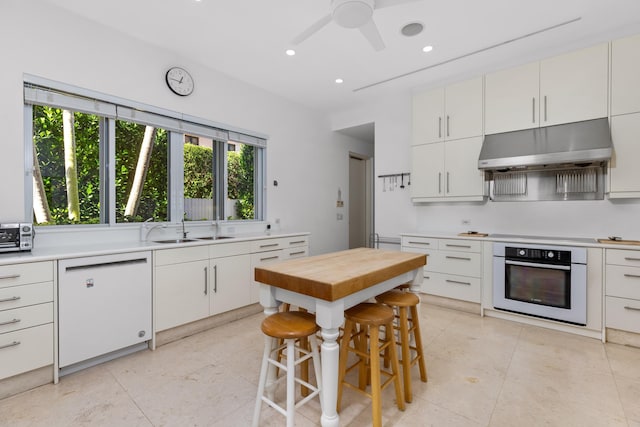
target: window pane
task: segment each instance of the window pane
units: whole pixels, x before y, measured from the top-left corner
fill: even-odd
[[[208,138],[185,135],[184,140],[184,200],[185,220],[211,220],[215,219],[214,187],[214,162],[216,142]]]
[[[255,185],[255,153],[256,147],[239,143],[229,142],[227,156],[228,180],[228,190],[227,203],[225,211],[226,218],[234,220],[255,219],[255,201],[254,197]]]
[[[167,199],[168,189],[168,131],[123,120],[116,120],[116,167],[115,171],[116,189],[116,222],[139,222],[152,218],[156,221],[168,221]]]
[[[95,115],[69,111],[50,107],[33,105],[34,178],[33,192],[34,208],[34,223],[40,225],[69,224],[91,224],[100,223],[100,117]]]

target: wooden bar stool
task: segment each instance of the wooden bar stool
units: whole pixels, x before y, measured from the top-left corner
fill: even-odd
[[[397,405],[400,410],[404,410],[405,406],[400,382],[399,367],[393,330],[394,313],[390,307],[375,303],[362,303],[346,311],[345,318],[344,334],[340,344],[339,371],[337,410],[340,411],[343,390],[345,386],[364,394],[372,399],[372,416],[373,426],[378,427],[382,425],[381,393],[384,388],[393,382],[395,389]],[[384,370],[380,363],[381,354],[389,350],[391,365],[391,372]],[[357,386],[345,380],[346,374],[357,367],[359,371],[359,382]],[[358,361],[347,368],[349,352],[358,355]],[[380,339],[380,329],[383,325],[385,329],[384,339]],[[381,374],[387,377],[385,382],[381,384]],[[372,384],[370,393],[366,391],[368,383]]]
[[[376,300],[381,303],[391,307],[398,312],[394,328],[399,331],[399,339],[398,343],[401,348],[401,364],[403,372],[404,394],[406,402],[412,402],[411,372],[411,367],[417,364],[419,367],[421,382],[427,382],[427,373],[424,358],[419,321],[418,308],[420,301],[419,297],[413,293],[400,290],[392,290],[377,296]],[[413,339],[415,346],[410,345]]]
[[[262,401],[275,409],[286,417],[286,427],[294,427],[295,410],[317,395],[320,399],[322,405],[321,394],[321,383],[320,360],[317,341],[315,335],[319,328],[316,324],[314,314],[297,311],[276,313],[264,319],[261,326],[261,330],[265,335],[265,345],[262,362],[253,422],[254,427],[259,425]],[[276,380],[276,384],[286,378],[286,404],[284,408],[265,395],[265,388],[270,363],[286,374]],[[316,379],[316,387],[302,379],[295,376],[296,366],[307,360],[312,357]],[[296,383],[311,391],[308,395],[297,402],[295,390]],[[279,355],[286,347],[286,365],[279,362]],[[308,339],[310,350],[303,348],[300,344],[301,339]],[[279,346],[279,340],[284,340],[283,344]]]

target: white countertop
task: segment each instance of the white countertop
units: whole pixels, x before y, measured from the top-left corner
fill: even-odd
[[[188,237],[195,240],[191,242],[175,243],[158,243],[151,240],[146,242],[136,241],[110,242],[96,242],[64,245],[52,247],[38,248],[36,240],[33,251],[0,253],[0,265],[40,261],[47,261],[61,259],[103,255],[165,249],[180,247],[213,245],[273,238],[309,235],[309,232],[274,232],[266,233],[262,232],[236,235],[231,238],[216,240],[196,240],[198,237]]]
[[[531,244],[566,245],[581,247],[592,247],[614,249],[623,249],[640,251],[640,246],[635,245],[615,244],[607,244],[599,243],[596,238],[584,238],[537,236],[510,235],[494,233],[484,237],[459,236],[459,234],[438,232],[408,232],[406,233],[401,233],[400,236],[407,236],[448,239],[475,240],[497,242],[509,242]]]

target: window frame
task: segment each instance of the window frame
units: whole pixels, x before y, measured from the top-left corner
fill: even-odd
[[[47,229],[61,228],[130,226],[141,222],[116,222],[115,129],[117,120],[132,120],[139,123],[162,127],[168,131],[168,142],[167,165],[168,173],[167,204],[168,223],[180,222],[184,213],[184,145],[185,135],[213,138],[216,152],[214,170],[214,221],[226,221],[225,202],[228,192],[227,143],[233,141],[256,146],[254,161],[254,219],[234,220],[242,223],[264,221],[266,213],[265,195],[266,189],[266,136],[220,124],[212,121],[159,108],[37,77],[24,75],[24,143],[25,165],[24,183],[25,195],[24,200],[25,218],[33,218],[33,105],[42,105],[59,108],[69,108],[67,104],[59,105],[54,102],[47,102],[49,98],[33,100],[42,93],[27,92],[33,88],[59,95],[61,99],[90,107],[74,110],[98,115],[100,119],[100,224],[66,224],[42,226]],[[99,110],[91,110],[90,105],[114,107],[106,113]],[[211,222],[210,220],[197,220],[192,223]]]

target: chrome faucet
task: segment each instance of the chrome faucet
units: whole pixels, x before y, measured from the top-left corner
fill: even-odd
[[[185,222],[184,217],[183,215],[182,222],[182,229],[183,239],[186,239],[187,237],[188,232],[185,229]]]
[[[149,223],[153,221],[153,218],[149,218],[141,224],[140,231],[140,241],[142,242],[146,242],[148,238],[148,236],[151,232],[153,229],[161,227],[161,228],[165,228],[168,226],[165,224],[156,224],[150,225]]]

